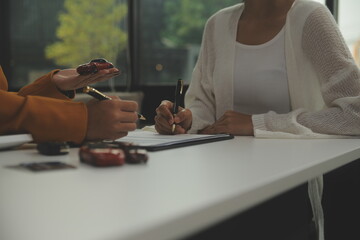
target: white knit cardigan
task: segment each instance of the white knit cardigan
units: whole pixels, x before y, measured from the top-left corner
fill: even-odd
[[[287,114],[278,114],[271,112],[252,116],[253,121],[255,137],[282,138],[335,138],[356,135],[360,135],[360,72],[331,14],[325,6],[316,2],[304,0],[296,0],[288,13],[285,25],[285,50],[290,99],[292,111]],[[191,82],[185,98],[185,106],[191,110],[193,115],[193,120],[190,132],[195,132],[213,123],[223,115],[226,110],[232,110],[234,102],[233,85],[234,63],[237,23],[243,9],[244,4],[239,4],[232,7],[221,10],[209,19],[205,28],[201,49]]]
[[[285,53],[289,90],[292,111],[286,114],[279,114],[271,112],[252,116],[255,137],[266,138],[339,138],[360,136],[360,72],[344,40],[332,15],[324,5],[316,2],[305,0],[296,0],[287,15],[285,26]],[[188,131],[193,133],[213,123],[218,119],[228,110],[233,110],[234,98],[233,88],[235,48],[238,21],[244,7],[243,3],[219,11],[206,22],[201,49],[185,99],[185,107],[190,109],[193,115],[192,128]],[[322,185],[322,176],[309,181],[309,195],[312,203],[314,215],[319,232],[319,239],[323,239],[323,217],[321,205]]]

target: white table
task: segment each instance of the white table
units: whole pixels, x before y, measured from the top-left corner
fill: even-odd
[[[0,152],[0,239],[9,240],[61,240],[65,239],[88,240],[126,239],[147,240],[177,239],[186,236],[248,209],[266,200],[303,183],[312,178],[346,164],[360,157],[360,139],[327,139],[321,140],[257,139],[250,137],[237,137],[231,140],[149,153],[149,162],[145,165],[128,165],[110,168],[96,168],[79,163],[77,149],[72,149],[69,155],[53,157],[40,156],[35,149],[7,151]],[[22,162],[44,161],[61,160],[78,166],[77,170],[64,170],[41,173],[34,173],[5,168],[5,166]]]

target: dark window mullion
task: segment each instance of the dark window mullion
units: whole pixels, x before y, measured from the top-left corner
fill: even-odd
[[[9,81],[10,79],[11,72],[10,69],[11,56],[10,47],[10,43],[11,45],[10,38],[10,0],[1,0],[0,3],[0,27],[1,31],[0,38],[0,64],[2,67],[8,79]]]
[[[128,59],[130,68],[129,70],[130,74],[127,80],[127,90],[129,91],[138,90],[140,83],[140,61],[139,57],[140,41],[139,31],[140,17],[139,10],[140,12],[140,0],[128,0],[128,45],[129,52]]]
[[[326,0],[326,5],[329,9],[333,15],[336,21],[338,21],[338,2],[340,1],[336,0]]]

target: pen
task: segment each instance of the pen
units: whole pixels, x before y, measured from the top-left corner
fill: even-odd
[[[179,105],[181,100],[181,97],[183,93],[183,80],[179,79],[178,78],[175,92],[175,96],[173,108],[173,114],[175,117],[178,112]],[[172,132],[174,133],[176,125],[175,122],[172,126]]]
[[[82,87],[82,92],[92,96],[100,101],[105,100],[110,100],[112,99],[108,96],[102,93],[96,89],[92,87],[88,86],[87,86],[83,88]],[[137,114],[139,119],[142,120],[146,120],[146,119],[142,114],[138,113]]]

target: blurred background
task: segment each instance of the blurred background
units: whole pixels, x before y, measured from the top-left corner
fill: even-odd
[[[206,20],[217,11],[223,8],[241,2],[237,0],[83,0],[1,0],[0,7],[0,23],[1,27],[0,44],[0,62],[8,79],[10,90],[15,91],[53,69],[75,67],[92,59],[102,57],[110,61],[122,71],[121,75],[110,81],[96,84],[95,87],[103,91],[120,92],[141,92],[142,112],[148,117],[149,123],[152,123],[155,109],[162,99],[172,100],[176,81],[180,77],[188,84],[198,55],[203,30]],[[349,47],[359,65],[360,43],[360,0],[317,0],[327,5],[334,15]]]

